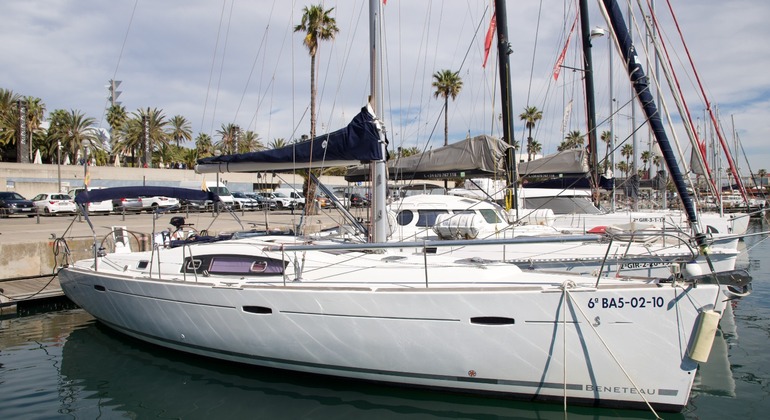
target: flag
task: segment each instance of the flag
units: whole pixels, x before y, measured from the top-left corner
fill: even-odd
[[[568,123],[573,103],[573,100],[570,100],[565,108],[564,112],[562,125],[561,130],[562,134],[566,133]]]
[[[496,10],[492,16],[488,30],[486,35],[485,44],[485,50],[483,63],[481,68],[485,68],[487,61],[490,49],[491,49],[492,39],[496,30]]]
[[[562,65],[565,59],[566,54],[571,37],[576,25],[578,16],[576,16],[575,20],[574,20],[566,41],[564,46],[555,64],[553,72],[554,81],[558,80]]]

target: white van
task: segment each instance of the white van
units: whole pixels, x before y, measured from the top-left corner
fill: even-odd
[[[229,208],[233,208],[235,201],[231,193],[225,184],[217,181],[205,181],[205,186],[206,190],[218,195],[223,204]],[[198,190],[203,190],[204,181],[180,181],[180,187],[183,188]]]

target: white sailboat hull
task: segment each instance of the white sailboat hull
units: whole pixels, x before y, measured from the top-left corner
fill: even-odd
[[[679,287],[649,283],[611,281],[597,289],[581,279],[522,272],[510,265],[458,265],[435,259],[429,280],[425,280],[425,267],[417,263],[425,257],[374,264],[387,256],[364,256],[352,265],[339,262],[346,256],[327,255],[315,257],[308,252],[302,282],[285,282],[283,278],[198,277],[180,274],[181,249],[160,250],[160,276],[133,268],[151,254],[101,257],[99,271],[93,269],[93,261],[79,262],[60,271],[61,285],[67,296],[106,325],[147,342],[200,355],[261,366],[398,384],[542,400],[555,400],[606,406],[643,407],[646,401],[661,410],[679,410],[687,404],[697,364],[685,356],[699,312],[712,308],[719,292],[717,286]],[[197,254],[213,247],[187,248]],[[227,251],[230,256],[244,250],[237,248]]]

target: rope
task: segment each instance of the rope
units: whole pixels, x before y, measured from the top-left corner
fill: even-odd
[[[596,329],[576,301],[572,300],[571,301],[576,309],[577,308],[586,321],[587,325],[593,330],[599,340],[620,369],[635,389],[639,389],[629,374],[622,365],[618,359]],[[563,291],[564,299],[568,297],[572,299],[569,293],[569,289],[575,287],[575,283],[571,281],[565,281],[561,287]],[[639,392],[639,394],[644,402],[657,419],[662,419],[660,417],[643,394]],[[565,384],[564,385],[566,390],[566,374],[564,380]],[[565,411],[566,409],[566,394],[565,396]],[[566,340],[564,351],[566,352]],[[565,337],[566,335],[566,327],[565,329]]]

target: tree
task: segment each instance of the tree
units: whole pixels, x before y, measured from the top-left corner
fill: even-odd
[[[633,145],[629,144],[625,144],[621,149],[621,154],[626,160],[626,165],[629,166],[629,171],[630,169],[630,165],[629,161],[630,159],[634,154],[634,150]]]
[[[288,142],[283,138],[275,138],[268,144],[268,148],[273,149],[278,149],[284,147],[288,145]]]
[[[528,160],[532,160],[529,157],[533,157],[542,151],[542,146],[537,140],[533,140],[532,138],[528,139],[527,152],[528,154]]]
[[[311,95],[310,114],[310,139],[315,138],[316,132],[316,97],[317,93],[316,82],[316,57],[320,43],[320,41],[332,40],[339,31],[336,25],[336,20],[330,15],[334,8],[324,10],[323,4],[303,7],[303,14],[300,24],[295,26],[294,32],[304,32],[303,43],[308,50],[311,59],[310,72]],[[305,179],[303,191],[310,201],[314,200],[316,187],[310,179],[309,172],[302,175]],[[306,214],[316,214],[316,206],[306,206]]]
[[[661,165],[663,161],[663,159],[661,155],[656,154],[656,155],[653,156],[652,161],[655,166],[656,164],[656,168],[660,170],[662,166]]]
[[[616,164],[616,168],[622,173],[627,177],[628,172],[629,170],[629,166],[627,162],[625,162],[621,161]]]
[[[249,130],[244,133],[241,137],[238,146],[238,153],[244,153],[248,152],[264,150],[265,148],[261,141],[258,134],[253,131]]]
[[[106,119],[110,127],[110,141],[112,148],[112,152],[114,156],[120,156],[119,147],[116,147],[121,141],[122,130],[128,119],[127,113],[125,107],[115,104],[110,106],[107,112]]]
[[[519,115],[520,119],[525,122],[525,126],[528,130],[527,146],[528,156],[528,162],[532,159],[533,152],[529,151],[533,148],[529,145],[533,142],[532,131],[538,121],[542,119],[543,116],[541,111],[534,106],[530,106],[525,108],[523,113]]]
[[[422,153],[422,151],[417,147],[410,147],[408,148],[399,148],[399,156],[402,157],[406,157],[416,155]]]
[[[644,152],[643,150],[640,156],[643,163],[643,173],[649,174],[647,165],[650,161],[652,158],[652,154],[649,150],[645,150]],[[641,178],[645,178],[644,176]]]
[[[26,122],[26,128],[29,138],[29,161],[31,162],[35,147],[39,147],[43,144],[45,139],[44,130],[42,130],[40,126],[43,120],[46,107],[40,98],[29,96],[24,99],[27,105]]]
[[[0,146],[6,146],[15,144],[17,128],[18,114],[15,103],[21,98],[21,95],[15,94],[10,90],[4,89],[0,89]]]
[[[169,144],[169,136],[165,131],[168,121],[162,111],[155,108],[146,108],[135,111],[122,127],[119,132],[118,140],[114,144],[114,152],[125,154],[130,153],[135,166],[137,151],[145,147],[144,140],[144,132],[143,119],[147,118],[149,132],[150,150],[150,154],[154,151],[159,150],[164,146]]]
[[[567,150],[576,149],[583,147],[585,141],[584,136],[579,130],[575,130],[568,133],[564,140],[557,148],[558,151],[563,151]]]
[[[197,157],[201,158],[206,157],[213,156],[214,152],[214,148],[211,137],[207,134],[201,133],[195,138],[195,150]],[[196,159],[194,157],[193,161]]]
[[[605,142],[606,148],[605,154],[603,162],[603,172],[607,172],[607,168],[609,167],[610,163],[610,147],[612,143],[612,132],[608,130],[601,132],[600,139]]]
[[[463,83],[459,75],[459,72],[453,72],[447,69],[436,72],[433,76],[432,86],[436,89],[434,93],[434,98],[443,98],[444,102],[444,117],[445,122],[444,131],[444,146],[448,145],[448,101],[451,96],[454,101],[462,89]]]
[[[77,156],[79,151],[81,151],[81,156],[84,160],[88,158],[85,147],[90,146],[91,150],[102,149],[101,142],[94,127],[95,122],[94,118],[87,117],[79,111],[75,110],[66,111],[62,110],[54,110],[51,121],[54,132],[49,134],[49,138],[62,142],[62,150],[68,152],[73,159]]]
[[[169,136],[174,142],[177,147],[179,147],[182,141],[188,141],[192,140],[192,130],[190,122],[183,116],[179,115],[175,115],[170,121],[170,127]]]
[[[215,144],[215,149],[226,155],[237,153],[236,146],[236,139],[239,134],[239,129],[234,123],[229,123],[227,124],[222,124],[221,128],[216,132],[220,137],[220,141]]]

